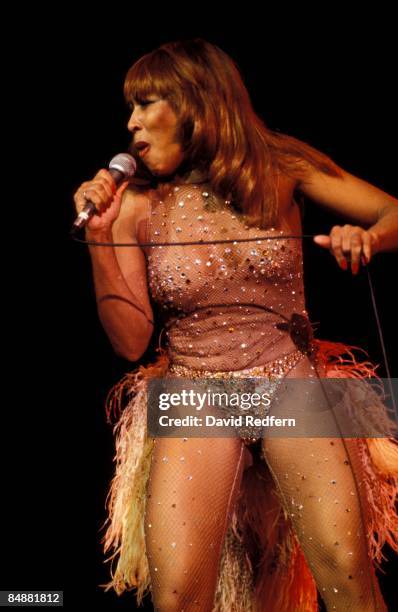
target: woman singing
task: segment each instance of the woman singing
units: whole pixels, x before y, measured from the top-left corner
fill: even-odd
[[[370,364],[347,360],[347,346],[313,339],[304,300],[300,209],[295,196],[302,194],[353,223],[331,228],[330,234],[316,236],[315,243],[329,250],[340,267],[355,274],[377,253],[398,248],[398,200],[342,169],[327,156],[295,138],[269,130],[254,112],[247,90],[233,61],[217,47],[200,39],[166,44],[139,59],[126,74],[125,96],[132,110],[128,125],[141,174],[118,189],[106,169],[77,188],[74,198],[78,213],[89,198],[98,210],[85,229],[89,243],[135,243],[129,248],[90,245],[99,316],[116,354],[136,363],[146,351],[153,334],[166,344],[155,363],[135,368],[116,388],[110,402],[113,408],[124,389],[130,394],[117,425],[117,466],[109,497],[109,519],[104,548],[114,550],[112,585],[119,594],[135,586],[138,602],[149,588],[155,609],[163,611],[317,611],[317,590],[328,610],[367,612],[386,609],[375,573],[385,542],[398,552],[398,520],[393,500],[398,490],[398,455],[393,426],[380,399],[358,401],[353,410],[358,421],[373,419],[385,436],[344,438],[336,432],[312,437],[262,437],[245,433],[236,437],[154,437],[148,434],[146,423],[147,384],[151,378],[221,379],[244,378],[319,380],[335,377],[363,380],[374,373]],[[332,409],[316,404],[311,419],[324,423]],[[301,398],[293,398],[298,411]]]

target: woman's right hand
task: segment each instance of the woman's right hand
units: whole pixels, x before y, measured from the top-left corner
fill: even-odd
[[[91,201],[97,209],[97,213],[91,217],[86,226],[91,233],[96,232],[103,232],[111,229],[112,225],[119,215],[120,211],[122,195],[128,184],[128,181],[123,182],[118,189],[109,171],[105,169],[101,169],[95,176],[93,180],[84,182],[78,188],[73,197],[77,213],[78,215],[88,202]]]

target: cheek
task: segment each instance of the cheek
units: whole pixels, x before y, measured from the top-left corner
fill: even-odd
[[[179,135],[176,129],[168,127],[167,129],[161,129],[160,127],[155,136],[155,147],[159,154],[170,155],[174,156],[178,154],[182,149],[180,141]]]
[[[157,111],[156,116],[153,117],[153,126],[162,138],[163,142],[175,142],[179,131],[177,118],[174,113],[170,108]]]
[[[183,159],[183,155],[181,146],[177,143],[170,143],[162,149],[162,153],[159,157],[166,166],[172,166],[179,165]]]

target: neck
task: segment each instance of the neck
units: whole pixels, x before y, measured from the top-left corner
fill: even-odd
[[[187,165],[182,164],[173,174],[159,176],[155,175],[149,175],[145,177],[133,177],[131,180],[132,183],[153,189],[155,189],[163,185],[194,184],[200,184],[208,181],[207,173],[197,168],[188,167]]]

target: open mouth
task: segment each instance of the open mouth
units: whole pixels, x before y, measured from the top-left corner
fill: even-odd
[[[138,151],[138,155],[141,157],[144,157],[149,149],[150,148],[148,144],[145,148],[141,149]]]
[[[150,147],[150,146],[148,143],[144,142],[137,142],[134,146],[137,151],[139,156],[142,157],[146,154]]]

